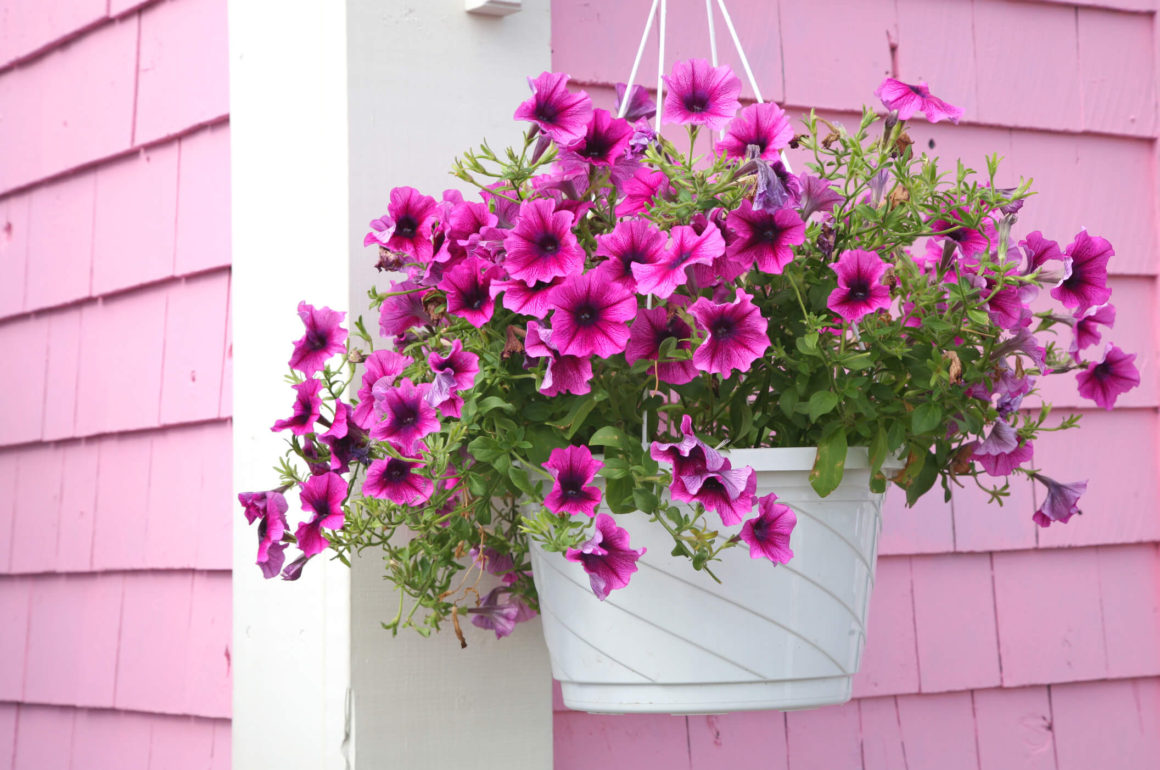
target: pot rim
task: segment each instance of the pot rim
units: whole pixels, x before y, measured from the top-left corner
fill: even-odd
[[[733,449],[724,449],[718,450],[736,465],[741,464],[751,467],[758,472],[797,472],[810,471],[813,467],[816,455],[817,446],[805,447],[741,448]],[[845,470],[866,470],[870,468],[868,448],[864,447],[850,447],[847,452]],[[897,459],[888,457],[882,466],[887,469],[901,468],[904,464]]]

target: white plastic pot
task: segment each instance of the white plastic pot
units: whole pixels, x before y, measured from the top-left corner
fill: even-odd
[[[823,499],[808,484],[814,448],[735,450],[729,454],[735,468],[749,464],[757,473],[757,496],[773,492],[796,512],[798,520],[790,541],[795,555],[788,565],[776,566],[764,559],[751,559],[745,544],[725,550],[711,568],[723,583],[693,569],[689,560],[672,556],[673,541],[665,530],[640,513],[615,516],[617,524],[629,530],[632,548],[648,548],[628,586],[612,592],[604,602],[597,599],[581,566],[533,545],[532,563],[553,674],[561,682],[565,704],[572,709],[600,713],[714,713],[766,709],[802,709],[847,702],[863,651],[869,598],[873,586],[882,496],[870,493],[866,450],[850,449],[843,484]],[[739,532],[740,525],[722,531]]]

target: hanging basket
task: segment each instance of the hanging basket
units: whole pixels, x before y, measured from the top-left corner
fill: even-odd
[[[850,449],[843,483],[825,499],[816,495],[807,479],[816,451],[812,448],[735,450],[729,456],[735,465],[750,465],[756,472],[758,497],[773,492],[796,512],[798,521],[790,542],[795,555],[788,565],[775,566],[763,559],[751,559],[745,544],[725,550],[711,568],[722,582],[693,569],[688,558],[671,556],[672,540],[664,530],[639,513],[617,516],[617,524],[628,530],[633,548],[648,547],[629,585],[601,601],[593,593],[583,567],[532,545],[532,562],[554,677],[561,682],[565,704],[571,709],[600,713],[715,713],[767,709],[804,709],[847,702],[864,647],[868,603],[874,580],[882,495],[870,492],[866,450]]]

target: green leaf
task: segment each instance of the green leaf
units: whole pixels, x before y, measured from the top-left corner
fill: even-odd
[[[604,426],[596,431],[588,440],[588,446],[625,446],[626,436],[620,429],[613,426]]]
[[[778,401],[778,406],[787,417],[793,415],[799,400],[799,397],[796,391],[792,389],[788,389],[783,391]]]
[[[861,353],[849,358],[844,361],[845,368],[852,371],[857,371],[868,368],[873,365],[873,357],[868,353]]]
[[[478,406],[478,413],[485,414],[490,411],[496,409],[500,409],[507,412],[515,412],[515,407],[503,399],[496,396],[490,396],[479,401]]]
[[[612,513],[627,513],[635,510],[635,503],[633,499],[634,481],[631,477],[616,479],[611,479],[607,481],[605,501]]]
[[[597,404],[596,399],[586,399],[578,401],[577,407],[572,410],[568,418],[562,423],[557,426],[564,431],[564,437],[569,440],[579,429]]]
[[[659,505],[659,500],[656,495],[647,489],[642,488],[638,488],[633,490],[633,499],[638,509],[647,513],[651,513],[656,510]]]
[[[942,416],[942,411],[938,404],[931,402],[927,402],[917,407],[911,415],[911,426],[913,434],[923,434],[935,430],[941,424]]]
[[[883,425],[879,423],[869,446],[869,458],[871,474],[875,474],[879,472],[886,457],[888,450],[887,434]]]
[[[527,472],[519,467],[512,465],[508,470],[508,476],[517,489],[526,494],[531,495],[535,495],[535,490],[530,481]]]
[[[906,487],[907,506],[913,506],[921,496],[931,489],[938,477],[939,464],[934,454],[929,454],[914,480]]]
[[[833,410],[837,405],[839,400],[837,394],[829,390],[815,392],[810,398],[808,404],[808,413],[811,421],[815,421],[821,416]]]
[[[497,457],[504,453],[504,451],[495,440],[487,436],[480,436],[473,440],[468,445],[468,450],[472,457],[478,461],[484,463],[490,463]]]
[[[824,497],[833,491],[841,482],[844,472],[844,466],[848,449],[846,433],[841,425],[837,425],[820,439],[814,465],[809,477],[812,486],[818,495]]]

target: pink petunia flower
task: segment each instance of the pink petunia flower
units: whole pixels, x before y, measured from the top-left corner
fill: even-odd
[[[790,547],[790,539],[797,522],[796,513],[788,506],[776,502],[777,496],[771,493],[758,500],[759,515],[745,522],[739,534],[741,540],[749,545],[751,558],[766,558],[776,564],[787,564],[795,555]]]
[[[292,416],[288,419],[276,421],[271,430],[276,432],[288,429],[295,435],[301,436],[313,431],[315,421],[320,417],[321,399],[318,395],[323,385],[322,380],[310,379],[292,386],[296,393]]]
[[[651,208],[653,200],[659,196],[663,198],[669,195],[672,190],[667,176],[662,171],[650,171],[646,166],[637,169],[632,177],[624,182],[621,186],[622,197],[616,208],[616,216],[621,217],[626,217],[646,211]]]
[[[386,499],[401,505],[417,506],[425,503],[433,492],[434,486],[431,480],[415,472],[424,466],[418,461],[411,462],[391,457],[373,461],[367,470],[362,492],[364,496],[381,499]]]
[[[584,134],[577,140],[560,149],[558,161],[563,169],[578,169],[587,173],[588,167],[599,167],[610,168],[625,155],[634,132],[628,121],[614,117],[606,110],[596,108],[590,118]]]
[[[934,123],[947,120],[957,124],[963,115],[963,109],[952,105],[932,95],[926,83],[922,82],[912,85],[887,77],[874,92],[881,100],[887,109],[898,111],[899,120],[908,120],[917,112],[923,113],[929,122]]]
[[[539,389],[544,395],[553,396],[562,393],[581,395],[589,393],[591,389],[590,383],[593,372],[590,358],[561,354],[553,342],[551,330],[540,326],[536,321],[528,322],[524,343],[526,355],[531,358],[548,358],[544,377]]]
[[[630,335],[625,351],[625,361],[630,365],[641,359],[658,360],[663,341],[670,338],[678,340],[676,347],[679,351],[691,349],[692,328],[675,313],[664,307],[651,308],[640,308],[630,328]],[[690,360],[660,362],[656,366],[657,379],[678,386],[690,382],[699,374],[696,365]]]
[[[388,294],[395,294],[384,299],[381,306],[379,322],[381,335],[388,338],[406,333],[414,327],[430,323],[431,319],[423,304],[423,298],[426,292],[417,282],[409,279],[401,282],[392,282],[387,289]]]
[[[546,282],[537,282],[530,285],[519,279],[512,279],[501,281],[494,281],[491,288],[493,297],[503,293],[502,305],[506,308],[515,312],[543,320],[551,310],[551,291],[562,283],[562,279],[558,277]]]
[[[597,248],[594,255],[607,258],[594,269],[602,281],[617,284],[630,292],[637,292],[637,283],[632,271],[633,264],[651,264],[660,260],[665,244],[664,234],[652,223],[646,220],[618,221],[611,233],[597,237]]]
[[[837,263],[829,265],[838,274],[838,287],[830,294],[826,306],[850,323],[855,323],[869,313],[890,307],[890,290],[880,282],[887,265],[876,253],[857,249],[843,252]]]
[[[570,144],[583,136],[592,112],[591,100],[585,92],[571,93],[567,88],[569,78],[567,74],[545,72],[534,79],[528,79],[533,96],[518,107],[514,115],[514,119],[532,122],[554,141],[563,145]]]
[[[711,130],[724,129],[740,107],[739,97],[741,89],[741,82],[727,65],[713,67],[705,59],[693,59],[675,63],[672,74],[663,77],[666,88],[663,113],[667,123],[704,126]]]
[[[564,277],[580,272],[586,255],[571,230],[573,215],[566,211],[556,211],[552,201],[540,199],[521,204],[518,222],[506,235],[504,243],[507,254],[505,266],[510,276],[528,283],[545,282],[557,277]]]
[[[1041,231],[1034,231],[1018,244],[1026,255],[1027,263],[1023,271],[1024,274],[1029,274],[1041,268],[1047,261],[1063,261],[1063,254],[1057,242],[1043,237]]]
[[[814,212],[832,212],[834,205],[845,200],[829,180],[821,178],[804,172],[798,176],[801,190],[798,203],[800,216],[803,221],[808,221]]]
[[[633,264],[632,269],[640,293],[651,294],[667,299],[677,287],[688,281],[687,268],[691,265],[700,264],[709,265],[718,257],[725,253],[725,241],[717,227],[708,227],[699,236],[691,226],[679,225],[673,227],[670,233],[671,241],[657,262],[648,264],[641,263]]]
[[[447,313],[464,319],[477,328],[482,327],[494,314],[494,301],[491,289],[492,282],[502,275],[502,268],[492,265],[476,256],[471,256],[461,262],[445,274],[438,287],[446,293]]]
[[[353,418],[355,423],[363,429],[368,429],[374,421],[374,402],[372,390],[375,384],[381,380],[388,379],[392,385],[396,377],[408,366],[414,363],[413,358],[388,350],[379,350],[370,354],[364,362],[365,369],[362,379],[362,384],[357,393],[358,403],[354,410]]]
[[[330,429],[318,438],[327,446],[331,454],[329,470],[347,474],[351,462],[356,461],[364,464],[368,461],[367,432],[354,420],[354,410],[349,404],[337,402],[335,418]]]
[[[239,493],[238,500],[243,505],[245,515],[249,523],[259,522],[258,532],[259,542],[256,562],[267,580],[279,574],[284,563],[284,552],[286,545],[281,541],[288,527],[285,515],[288,509],[288,504],[283,495],[277,491],[254,493]]]
[[[717,150],[732,158],[745,159],[749,158],[748,147],[755,146],[759,149],[755,157],[769,160],[776,159],[783,148],[787,147],[794,134],[789,118],[779,106],[771,102],[754,104],[741,109],[729,124],[724,139],[717,143]]]
[[[1113,305],[1109,303],[1078,310],[1073,314],[1074,322],[1074,336],[1069,351],[1075,361],[1080,362],[1080,351],[1087,347],[1097,344],[1101,339],[1101,335],[1096,325],[1104,325],[1111,329],[1115,323],[1116,311]]]
[[[745,372],[771,345],[766,332],[768,324],[757,306],[751,302],[752,295],[737,288],[734,301],[730,303],[715,303],[704,297],[699,298],[689,309],[699,327],[707,333],[707,337],[693,353],[693,363],[699,370],[728,377],[735,370]]]
[[[733,468],[727,459],[724,466],[716,471],[706,471],[700,474],[675,475],[670,488],[670,495],[673,500],[701,504],[706,510],[718,513],[724,526],[732,526],[741,522],[752,510],[755,503],[756,475],[752,467]],[[689,482],[691,476],[697,478],[698,484],[694,489]]]
[[[1107,267],[1109,259],[1115,253],[1108,241],[1102,238],[1090,236],[1086,231],[1080,231],[1065,252],[1065,259],[1070,265],[1070,272],[1059,285],[1051,290],[1050,295],[1066,307],[1085,309],[1092,306],[1105,304],[1110,298],[1112,292],[1107,286]]]
[[[590,272],[569,278],[553,291],[550,300],[554,310],[552,317],[553,341],[561,354],[580,357],[596,356],[604,359],[623,351],[629,336],[627,324],[636,314],[637,302],[635,295],[616,283],[603,282],[597,273]]]
[[[595,509],[602,499],[600,488],[589,486],[604,463],[595,459],[587,446],[570,446],[552,450],[549,460],[544,464],[554,478],[554,486],[543,503],[551,512],[559,514],[581,514],[591,517],[595,515]]]
[[[1058,482],[1039,473],[1033,473],[1032,478],[1044,484],[1047,490],[1044,501],[1033,516],[1035,523],[1041,527],[1048,527],[1053,522],[1066,523],[1072,516],[1081,514],[1078,504],[1079,498],[1086,492],[1087,481],[1076,482],[1068,484]]]
[[[437,205],[433,197],[424,195],[412,187],[396,187],[391,190],[388,215],[372,222],[371,229],[364,238],[364,247],[375,243],[392,251],[409,254],[422,264],[430,261],[433,255],[432,234],[432,224],[436,215]]]
[[[612,516],[602,513],[596,516],[594,536],[576,548],[568,548],[564,556],[567,560],[580,563],[589,576],[591,588],[600,600],[605,600],[611,591],[627,586],[632,574],[638,570],[637,562],[647,549],[632,550],[629,546],[629,537],[627,531],[616,525]]]
[[[345,513],[342,506],[348,492],[347,482],[335,472],[326,474],[313,476],[300,486],[300,500],[303,510],[313,513],[311,518],[301,523],[295,533],[298,544],[304,556],[308,558],[318,554],[326,548],[329,542],[322,533],[322,529],[338,530],[345,524]]]
[[[497,639],[510,635],[518,623],[534,618],[537,613],[525,604],[519,595],[512,593],[507,587],[497,587],[485,595],[478,606],[467,610],[472,616],[472,624],[482,629],[494,631]]]
[[[1119,395],[1131,390],[1140,384],[1140,373],[1134,363],[1137,354],[1128,354],[1115,345],[1108,345],[1103,358],[1099,363],[1092,363],[1089,368],[1077,374],[1078,391],[1081,396],[1092,400],[1099,406],[1108,410],[1112,409]]]
[[[793,258],[792,246],[805,243],[805,225],[797,212],[785,208],[772,211],[754,209],[750,201],[746,200],[734,211],[729,213],[726,224],[737,236],[727,248],[728,255],[741,259],[747,266],[755,263],[760,271],[772,274],[781,274],[784,268]]]
[[[324,307],[317,309],[303,301],[298,304],[298,313],[306,329],[304,336],[294,343],[294,348],[289,364],[290,368],[298,370],[308,377],[322,370],[328,359],[344,351],[348,332],[340,325],[347,313]]]
[[[977,460],[987,474],[995,477],[1008,476],[1018,467],[1032,460],[1034,452],[1034,443],[1019,437],[1016,447],[1009,451],[1002,451],[990,454],[976,454],[973,459]]]
[[[409,378],[403,378],[396,387],[385,381],[377,382],[373,388],[376,413],[382,417],[372,428],[369,435],[376,440],[389,442],[403,455],[414,456],[419,442],[423,437],[438,430],[440,425],[433,408],[426,399],[431,383],[414,384]]]

